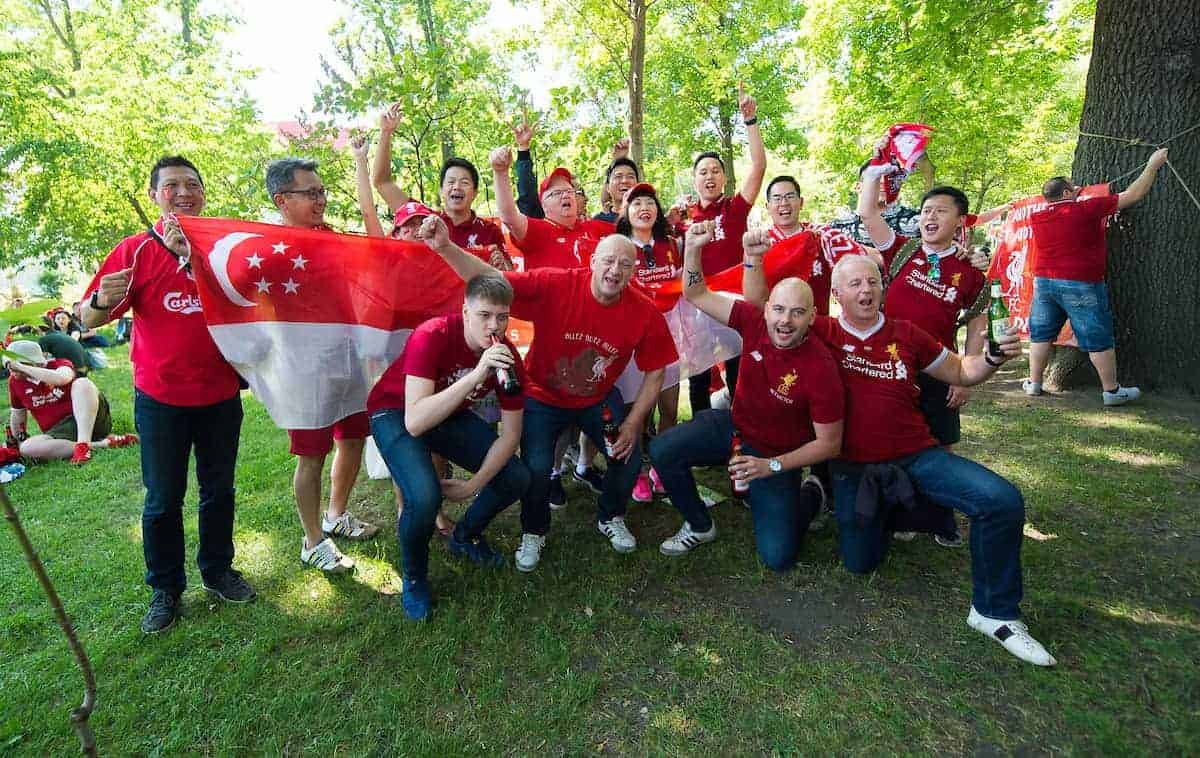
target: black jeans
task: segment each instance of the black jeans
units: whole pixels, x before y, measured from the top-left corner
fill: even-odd
[[[197,561],[202,577],[215,579],[230,568],[234,557],[233,528],[235,505],[235,468],[243,413],[240,394],[212,405],[193,407],[168,405],[157,401],[140,391],[135,391],[134,420],[139,435],[143,482],[146,490],[142,519],[143,545],[146,568],[145,582],[154,588],[180,594],[186,587],[184,532],[182,514],[190,457],[194,449],[199,490],[199,546]]]
[[[715,366],[689,378],[689,399],[693,417],[702,410],[707,410],[711,408],[710,394],[711,374]],[[740,356],[725,360],[725,377],[731,401],[736,387],[740,362]]]

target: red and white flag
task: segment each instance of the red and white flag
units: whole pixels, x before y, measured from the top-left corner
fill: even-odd
[[[179,220],[192,248],[191,262],[209,330],[222,354],[246,380],[278,426],[289,429],[321,428],[365,408],[367,395],[375,379],[399,355],[411,330],[429,318],[459,310],[465,288],[458,276],[423,244],[226,219],[185,216]]]
[[[888,131],[888,140],[878,155],[869,160],[870,165],[894,165],[897,169],[894,173],[881,177],[883,199],[888,207],[892,206],[898,199],[903,182],[913,170],[918,162],[925,154],[933,129],[926,125],[918,123],[899,123],[891,126]]]

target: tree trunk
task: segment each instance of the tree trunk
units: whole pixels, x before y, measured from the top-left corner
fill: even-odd
[[[737,191],[735,161],[736,156],[733,147],[734,123],[737,111],[736,104],[724,103],[722,110],[731,114],[728,118],[722,117],[722,127],[719,131],[721,142],[721,148],[720,152],[725,166],[725,195],[732,196]]]
[[[1110,228],[1108,280],[1114,316],[1120,380],[1145,387],[1200,392],[1200,300],[1195,293],[1196,251],[1200,249],[1200,212],[1175,174],[1176,170],[1200,197],[1200,129],[1170,139],[1200,122],[1200,24],[1200,0],[1097,0],[1093,48],[1080,127],[1082,132],[1168,143],[1170,165],[1162,169],[1148,197],[1125,213],[1128,229]],[[1126,174],[1145,162],[1153,148],[1081,135],[1075,154],[1073,170],[1076,183],[1085,184]],[[1128,178],[1112,188],[1117,192],[1127,187]]]
[[[450,92],[449,81],[445,71],[446,62],[442,50],[438,33],[439,25],[433,9],[432,0],[417,0],[416,4],[428,55],[434,63],[434,84],[438,113],[444,112],[449,108]],[[454,156],[454,146],[453,135],[448,127],[439,127],[438,133],[443,162]]]
[[[643,80],[646,44],[647,0],[629,0],[629,15],[632,27],[629,61],[628,91],[630,108],[629,121],[630,154],[632,159],[640,168],[643,164],[644,148],[644,131],[643,127],[644,111],[644,87]]]

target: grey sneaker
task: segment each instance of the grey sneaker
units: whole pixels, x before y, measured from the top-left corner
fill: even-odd
[[[1114,392],[1102,391],[1103,402],[1104,406],[1117,406],[1122,405],[1139,398],[1142,393],[1138,387],[1127,387],[1119,386]]]
[[[141,622],[141,631],[145,634],[154,634],[166,631],[174,625],[180,614],[180,596],[167,590],[155,589],[152,595],[150,605]]]

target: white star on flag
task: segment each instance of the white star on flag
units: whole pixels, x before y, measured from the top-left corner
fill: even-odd
[[[250,268],[261,268],[261,264],[263,260],[257,253],[252,253],[247,259],[248,264]]]
[[[283,283],[285,290],[285,294],[293,294],[297,293],[299,287],[298,283],[289,278],[288,280]]]
[[[303,258],[302,254],[298,254],[296,258],[292,259],[294,269],[299,269],[304,270],[307,259]]]
[[[264,278],[255,283],[258,288],[258,292],[263,293],[269,293],[269,287],[273,284]]]
[[[283,254],[289,246],[282,242],[278,242],[272,246],[273,252],[276,254]]]

